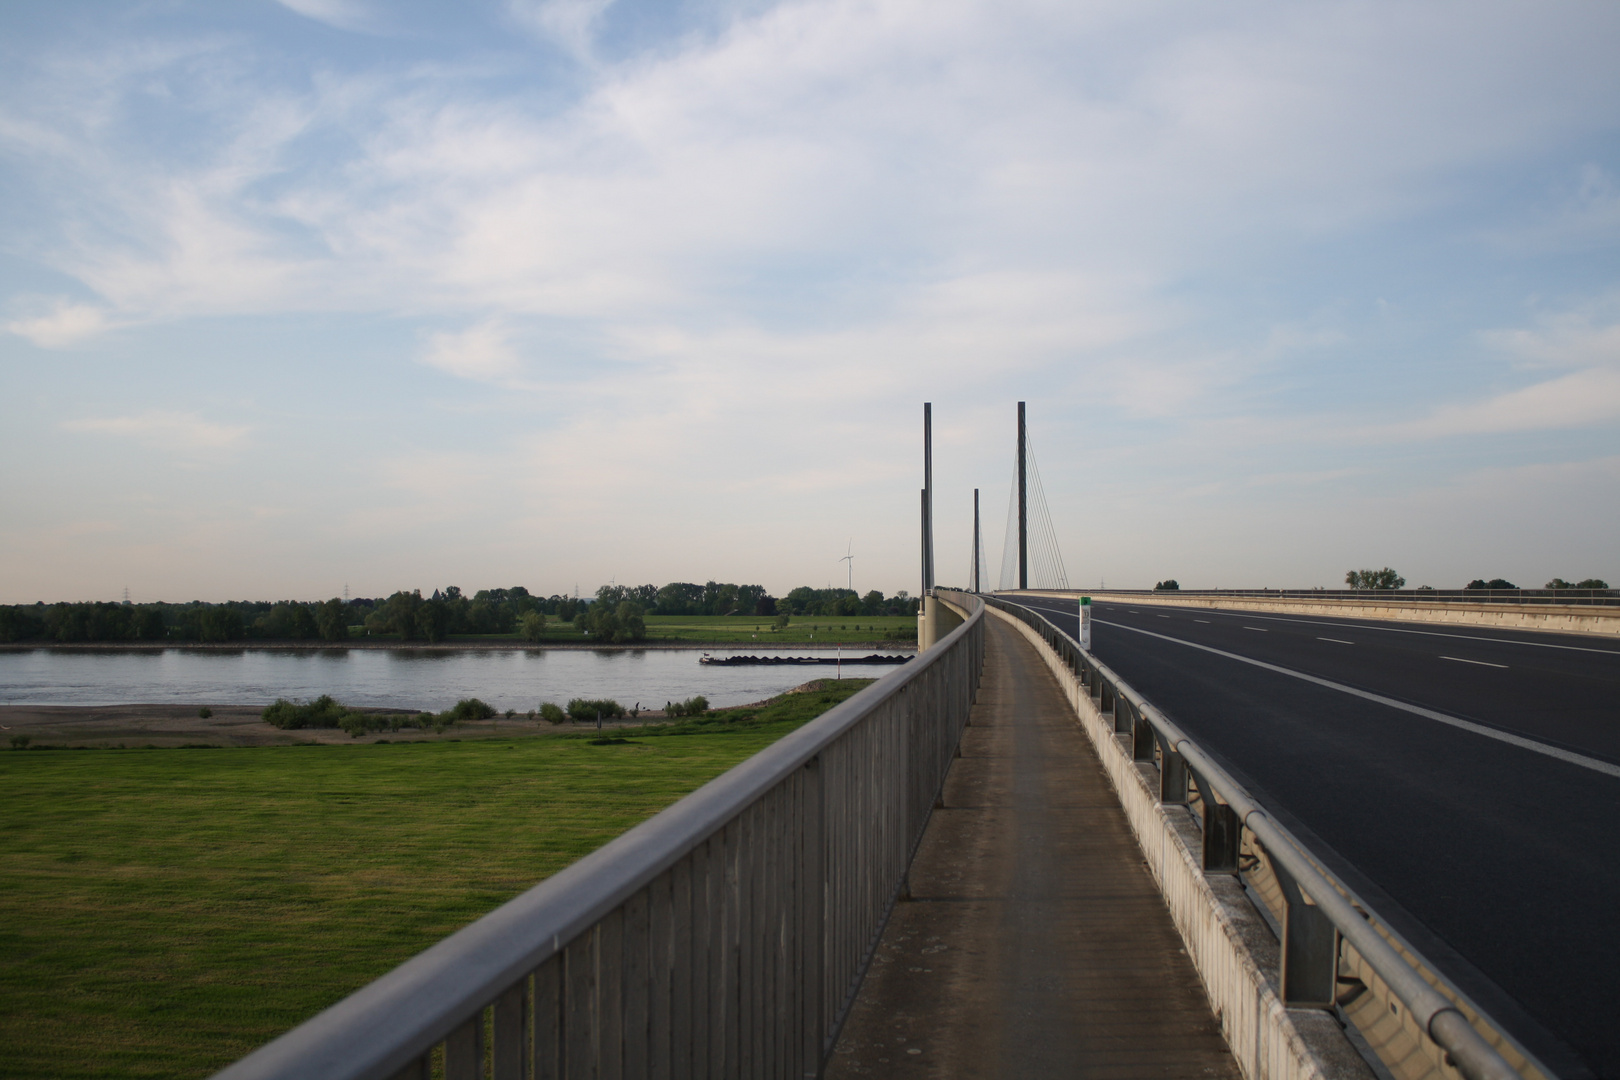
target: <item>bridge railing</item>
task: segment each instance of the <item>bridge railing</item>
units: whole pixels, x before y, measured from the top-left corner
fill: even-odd
[[[968,619],[931,649],[645,822],[216,1075],[222,1080],[429,1080],[722,1076],[816,1077],[820,1074],[893,906],[965,727],[983,667],[984,609],[979,599],[957,594]]]
[[[1078,678],[1101,716],[1113,719],[1114,731],[1138,763],[1157,766],[1160,804],[1198,806],[1202,837],[1202,867],[1205,874],[1240,875],[1257,852],[1270,879],[1263,886],[1276,894],[1280,912],[1274,912],[1281,948],[1278,990],[1284,1006],[1330,1008],[1337,1004],[1347,974],[1380,998],[1399,1002],[1419,1032],[1441,1051],[1431,1055],[1472,1080],[1518,1080],[1544,1072],[1433,966],[1381,924],[1374,911],[1326,873],[1322,864],[1179,728],[1108,667],[1035,610],[994,596],[984,601],[1031,626]],[[1465,1010],[1481,1020],[1494,1037],[1489,1041],[1471,1024]],[[1509,1062],[1504,1052],[1528,1065],[1523,1074]]]
[[[1089,595],[1126,597],[1137,596],[1271,600],[1325,600],[1388,603],[1392,601],[1427,604],[1517,604],[1620,607],[1620,589],[1583,589],[1570,587],[1561,589],[1473,589],[1451,590],[1423,589],[1221,589],[1113,589],[1087,590]]]

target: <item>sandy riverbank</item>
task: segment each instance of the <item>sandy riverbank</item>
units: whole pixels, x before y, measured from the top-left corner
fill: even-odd
[[[529,736],[595,729],[595,724],[553,724],[520,716],[460,723],[441,734],[415,729],[370,734],[355,738],[338,729],[281,730],[261,720],[262,706],[218,706],[207,719],[199,716],[196,704],[124,704],[95,706],[0,705],[0,748],[6,747],[13,736],[27,736],[35,745],[109,747],[173,747],[202,744],[224,747],[241,747],[310,744],[351,744],[359,742],[416,742],[513,736]],[[637,718],[603,722],[604,729],[664,722],[663,710],[643,710]],[[785,692],[796,693],[819,688],[822,680],[813,680]],[[359,707],[355,712],[392,714],[407,710]]]

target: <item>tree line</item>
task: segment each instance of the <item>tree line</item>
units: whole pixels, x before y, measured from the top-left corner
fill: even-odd
[[[862,596],[849,589],[796,588],[779,600],[761,586],[708,582],[702,585],[680,582],[660,586],[602,586],[593,598],[583,599],[560,594],[541,597],[520,586],[480,590],[470,596],[454,585],[423,596],[420,590],[398,591],[385,598],[330,599],[321,603],[289,600],[168,603],[88,602],[0,606],[0,643],[106,643],[129,642],[216,643],[264,641],[346,642],[357,636],[393,636],[405,641],[439,642],[453,635],[520,635],[529,640],[543,640],[548,624],[569,624],[592,639],[607,642],[640,641],[646,637],[645,615],[845,615],[916,615],[918,601],[903,589],[890,598],[875,589]]]
[[[1348,571],[1345,581],[1350,588],[1364,590],[1399,590],[1405,586],[1407,580],[1393,569],[1387,566],[1379,570],[1365,569]],[[1607,590],[1609,586],[1603,579],[1589,578],[1573,583],[1556,577],[1543,586],[1544,590],[1583,589]],[[1479,578],[1471,580],[1464,587],[1464,591],[1495,590],[1516,590],[1520,587],[1507,579],[1498,577],[1490,580]],[[1417,591],[1435,591],[1429,586],[1419,586]]]

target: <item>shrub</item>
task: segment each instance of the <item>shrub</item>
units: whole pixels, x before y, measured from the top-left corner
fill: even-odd
[[[546,702],[541,704],[538,711],[540,718],[553,724],[561,724],[567,719],[567,715],[563,709],[554,703]]]
[[[618,718],[625,715],[625,709],[612,699],[587,699],[577,698],[569,701],[566,708],[568,716],[578,722],[593,721],[600,715],[604,718]]]
[[[386,726],[386,718],[379,716],[369,716],[365,714],[353,713],[348,713],[339,720],[339,728],[352,737],[356,737],[373,730],[395,730]]]
[[[27,735],[17,734],[10,737],[10,744],[13,750],[24,750],[31,743],[31,737]]]
[[[707,712],[710,706],[708,700],[703,695],[698,695],[681,702],[666,702],[665,712],[668,717],[695,717]]]
[[[211,708],[204,706],[198,710],[198,718],[207,719],[213,715]]]
[[[1179,591],[1179,584],[1176,579],[1168,579],[1158,582],[1153,587],[1155,591]]]
[[[456,722],[488,719],[496,715],[496,709],[476,698],[461,699],[454,707],[443,714],[444,718],[452,723]]]
[[[280,698],[263,710],[262,719],[273,726],[285,730],[293,730],[307,728],[337,728],[348,710],[329,695],[323,694],[312,702],[302,704]]]

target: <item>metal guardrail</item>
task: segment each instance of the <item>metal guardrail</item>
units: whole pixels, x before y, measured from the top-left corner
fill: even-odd
[[[1395,600],[1417,603],[1468,603],[1620,606],[1620,589],[1570,589],[1476,589],[1450,590],[1416,589],[1387,590],[1383,589],[1219,589],[1197,590],[1112,589],[1082,590],[1093,596],[1141,596],[1209,598],[1329,600],[1343,600],[1373,603]]]
[[[384,1080],[394,1078],[461,1080],[643,1076],[819,1076],[860,984],[959,744],[984,666],[984,608],[977,598],[962,596],[970,617],[932,649],[628,832],[216,1075],[221,1080]]]
[[[1285,898],[1283,915],[1278,919],[1282,949],[1278,981],[1284,1006],[1330,1008],[1336,1003],[1340,980],[1341,942],[1349,944],[1410,1013],[1423,1032],[1444,1051],[1445,1061],[1471,1080],[1522,1080],[1521,1075],[1471,1024],[1455,1002],[1465,997],[1418,957],[1451,994],[1439,991],[1373,926],[1374,913],[1345,888],[1329,879],[1307,849],[1264,811],[1247,792],[1167,718],[1110,669],[1036,611],[996,597],[985,597],[985,602],[1023,621],[1042,636],[1089,690],[1100,714],[1113,716],[1115,734],[1130,736],[1133,760],[1159,765],[1161,804],[1190,805],[1195,797],[1202,805],[1202,868],[1206,874],[1239,875],[1245,835],[1263,850]]]

